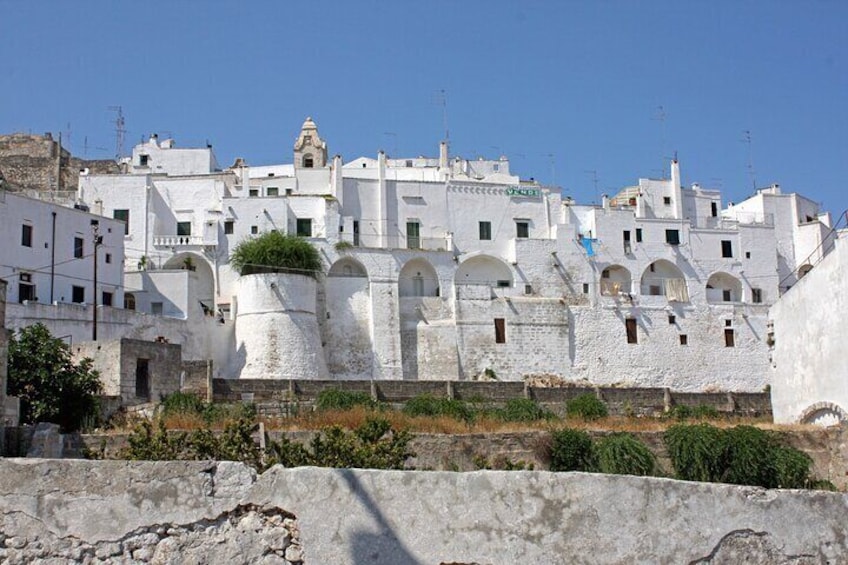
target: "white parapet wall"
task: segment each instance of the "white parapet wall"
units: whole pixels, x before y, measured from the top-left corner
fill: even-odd
[[[287,378],[324,379],[329,377],[316,315],[316,282],[313,278],[297,274],[267,273],[242,276],[239,280],[236,331],[236,355],[234,373],[248,379],[283,379]]]
[[[0,459],[0,530],[6,543],[2,551],[4,562],[101,562],[334,564],[418,565],[442,563],[531,564],[591,563],[604,564],[657,563],[843,563],[848,552],[845,520],[846,494],[816,491],[778,490],[625,476],[519,471],[438,472],[361,470],[275,467],[259,476],[243,464],[228,462],[166,462]]]
[[[848,238],[844,237],[836,240],[835,249],[798,282],[770,310],[774,330],[773,375],[771,388],[774,418],[776,422],[785,423],[797,422],[831,424],[846,419],[848,408],[848,357],[846,353],[846,317],[848,307]]]

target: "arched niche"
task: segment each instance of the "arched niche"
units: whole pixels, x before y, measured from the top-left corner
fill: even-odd
[[[357,260],[349,257],[345,257],[333,263],[328,273],[328,277],[368,277],[367,271],[363,264]]]
[[[501,259],[486,255],[479,255],[467,259],[461,263],[455,275],[454,279],[456,284],[483,284],[495,287],[509,287],[513,286],[513,278],[511,269]]]
[[[124,309],[131,310],[136,310],[136,298],[134,294],[128,292],[124,294]]]
[[[601,294],[608,296],[616,296],[620,294],[629,294],[632,289],[632,277],[630,271],[626,268],[620,265],[610,265],[602,270],[601,275]]]
[[[847,420],[846,413],[840,406],[830,402],[818,402],[808,407],[801,415],[799,419],[800,423],[818,425],[824,427],[838,425]]]
[[[708,303],[739,302],[742,300],[742,286],[741,281],[732,275],[724,272],[717,272],[710,276],[706,285],[706,298]]]
[[[424,259],[420,258],[416,258],[407,262],[403,267],[400,272],[398,280],[399,294],[400,297],[428,297],[439,296],[439,282],[437,274],[432,265]]]
[[[643,273],[641,279],[641,294],[649,296],[666,296],[670,301],[689,302],[689,297],[687,283],[681,270],[674,264],[667,260],[661,259],[650,264]]]

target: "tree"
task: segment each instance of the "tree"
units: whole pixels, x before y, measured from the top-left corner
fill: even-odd
[[[318,273],[322,271],[323,265],[319,254],[316,248],[304,238],[275,232],[269,232],[255,238],[244,240],[237,245],[230,257],[230,266],[241,275],[246,275],[258,273],[268,273],[291,272],[317,278]]]
[[[63,341],[52,336],[47,328],[41,323],[18,330],[17,335],[13,333],[9,342],[8,395],[20,397],[22,423],[30,424],[45,421],[59,424],[64,431],[76,431],[86,422],[96,421],[99,414],[99,406],[96,396],[102,392],[102,385],[97,371],[92,368],[93,360],[84,357],[77,365],[72,361],[70,348]]]

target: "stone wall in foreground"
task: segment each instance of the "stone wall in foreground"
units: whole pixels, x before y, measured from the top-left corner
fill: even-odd
[[[273,468],[259,477],[239,463],[177,462],[166,463],[23,460],[0,460],[0,559],[11,563],[54,558],[79,561],[142,562],[397,564],[472,563],[737,563],[845,563],[848,552],[848,526],[844,523],[848,496],[838,493],[775,490],[607,475],[483,471],[468,473]]]

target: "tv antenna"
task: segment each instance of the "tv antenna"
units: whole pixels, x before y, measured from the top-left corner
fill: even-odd
[[[124,152],[124,139],[126,131],[125,128],[125,120],[122,111],[122,106],[109,106],[108,110],[116,112],[115,124],[116,144],[116,160],[120,160],[123,156]]]
[[[599,180],[597,170],[584,170],[584,173],[592,175],[594,190],[594,199],[593,204],[598,204],[598,184]]]
[[[663,161],[663,165],[662,170],[665,170],[666,162],[665,164],[666,154],[666,134],[665,123],[667,115],[663,106],[661,105],[657,107],[657,112],[653,120],[660,122],[660,147],[661,157]]]
[[[550,183],[552,187],[556,186],[555,175],[555,163],[556,165],[555,155],[552,153],[548,153],[547,156],[549,160],[551,179]]]
[[[434,93],[434,104],[442,106],[442,110],[443,126],[445,134],[444,135],[444,141],[447,142],[449,141],[449,134],[447,112],[447,95],[445,89],[440,89]]]
[[[753,190],[756,192],[757,187],[752,157],[752,136],[750,130],[744,130],[744,138],[742,141],[747,144],[747,166],[748,172],[750,176],[751,181]]]

